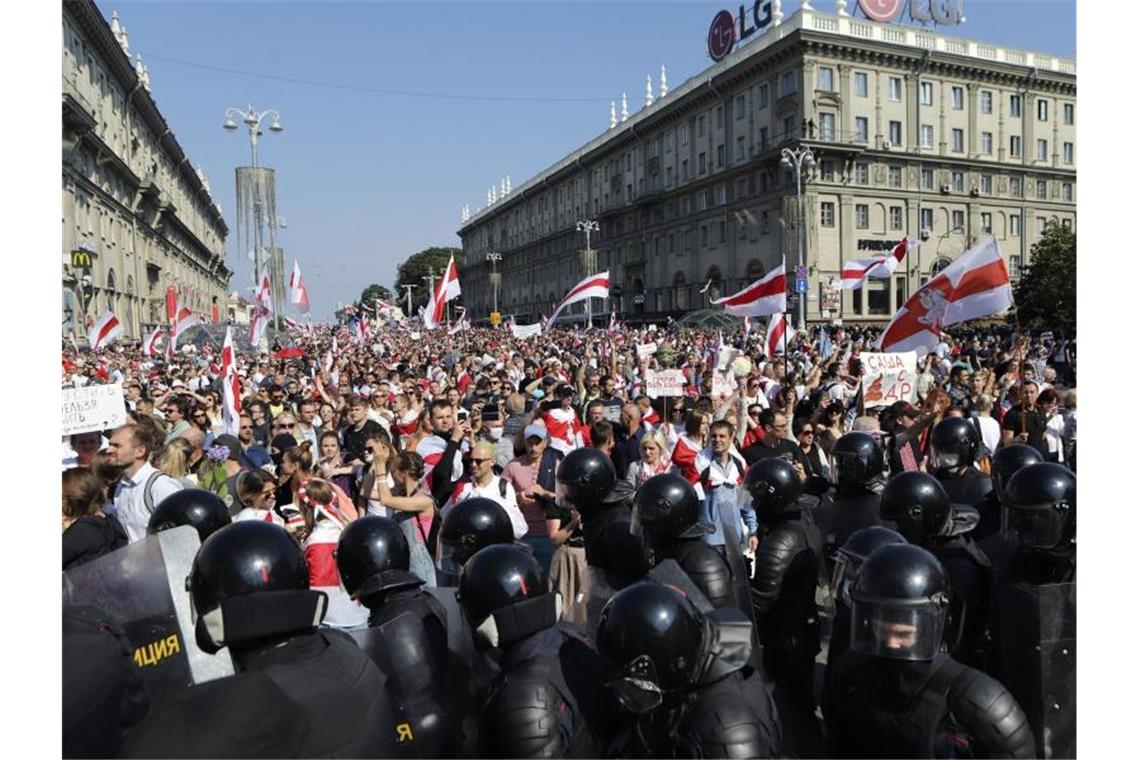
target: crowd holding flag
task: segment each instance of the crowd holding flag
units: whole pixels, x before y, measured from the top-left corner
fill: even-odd
[[[173,347],[177,346],[178,339],[190,329],[200,323],[188,307],[180,305],[177,312],[173,325],[171,343]]]
[[[162,338],[162,327],[156,327],[144,341],[143,349],[146,356],[151,357],[157,357],[160,352],[158,345]]]
[[[95,320],[89,332],[89,341],[92,349],[97,350],[109,346],[122,332],[122,326],[113,312],[109,310]]]
[[[270,279],[267,272],[262,272],[253,305],[250,323],[250,343],[256,345],[260,342],[274,314],[272,300]]]
[[[913,238],[908,237],[900,241],[889,255],[850,260],[844,263],[840,281],[840,289],[856,289],[862,287],[863,282],[866,278],[883,279],[892,276],[899,263],[913,250],[917,250],[919,243]]]
[[[232,328],[227,328],[222,350],[222,361],[221,372],[222,376],[223,404],[222,413],[225,432],[236,436],[239,431],[239,420],[241,408],[240,386],[235,364]]]
[[[309,313],[309,300],[306,287],[304,285],[299,267],[299,262],[295,259],[293,269],[289,279],[290,301],[300,313]]]
[[[441,324],[444,317],[445,306],[447,302],[459,296],[461,292],[458,275],[453,256],[452,256],[423,313],[424,326],[430,329],[437,329]]]
[[[559,303],[549,319],[545,323],[543,327],[544,332],[554,325],[559,315],[564,308],[575,303],[592,298],[605,298],[609,296],[610,287],[609,270],[587,277],[570,290]]]
[[[774,357],[778,354],[785,354],[787,350],[787,316],[783,311],[770,315],[765,343],[766,356],[770,358]]]
[[[765,316],[780,312],[786,311],[787,297],[787,279],[784,260],[782,258],[780,264],[763,277],[737,293],[712,301],[712,305],[724,305],[726,313],[738,316]]]

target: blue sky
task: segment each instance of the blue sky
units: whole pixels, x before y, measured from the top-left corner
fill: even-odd
[[[397,265],[410,254],[433,245],[458,245],[459,207],[485,205],[487,189],[509,173],[515,187],[608,127],[609,102],[628,92],[631,113],[642,106],[645,76],[666,66],[671,88],[709,66],[704,38],[714,13],[738,2],[502,2],[498,3],[108,2],[97,2],[107,19],[115,9],[129,32],[132,53],[141,52],[149,69],[154,98],[192,162],[204,169],[231,229],[226,259],[237,272],[230,289],[245,289],[251,268],[234,240],[234,166],[249,162],[248,137],[220,128],[228,105],[279,109],[285,131],[263,137],[260,163],[276,168],[279,213],[288,224],[278,235],[289,265],[298,257],[317,319],[327,317],[337,303],[355,299],[369,282],[393,285]],[[967,23],[946,33],[1075,58],[1075,0],[965,0]],[[835,2],[814,0],[813,8],[832,11]],[[797,0],[784,1],[786,16],[799,8]]]

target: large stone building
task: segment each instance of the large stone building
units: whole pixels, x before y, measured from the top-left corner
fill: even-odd
[[[724,58],[465,220],[459,232],[467,262],[461,274],[464,297],[473,314],[486,315],[492,304],[486,253],[501,253],[499,309],[524,321],[549,313],[562,294],[583,277],[584,234],[576,231],[577,220],[596,219],[601,227],[591,238],[599,270],[607,270],[622,296],[614,305],[631,318],[674,314],[706,304],[699,290],[711,278],[710,296],[732,293],[785,259],[789,271],[797,264],[798,204],[794,174],[781,163],[782,148],[811,148],[816,164],[805,178],[808,320],[885,321],[920,283],[986,236],[995,235],[1014,279],[1049,220],[1075,225],[1075,61],[942,35],[935,30],[882,23],[805,9],[773,23]],[[869,280],[861,290],[839,292],[836,284],[844,261],[888,249],[907,234],[924,242],[891,280]],[[610,308],[595,299],[595,311]]]
[[[63,3],[63,158],[62,162],[63,286],[63,333],[85,334],[85,323],[112,308],[123,327],[123,339],[138,338],[154,326],[167,323],[165,301],[168,288],[173,288],[178,301],[200,315],[225,319],[230,271],[225,264],[224,241],[228,231],[219,206],[212,199],[204,176],[194,168],[157,107],[150,90],[149,75],[140,59],[131,62],[127,32],[115,16],[109,24],[91,0],[73,0]]]

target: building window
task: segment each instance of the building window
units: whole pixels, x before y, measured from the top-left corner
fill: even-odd
[[[920,211],[920,228],[929,232],[933,230],[934,222],[934,209],[930,208],[922,208]]]
[[[709,242],[708,225],[702,225],[700,231],[700,243],[701,247],[707,247]]]
[[[682,216],[687,215],[691,212],[691,201],[690,196],[686,195],[681,198],[680,205],[680,213]]]
[[[830,160],[824,160],[820,162],[822,180],[826,182],[834,182],[834,162]]]
[[[964,92],[963,87],[955,86],[951,88],[951,102],[953,110],[963,110],[964,106]]]
[[[855,212],[855,229],[869,229],[869,206],[866,204],[856,204],[854,208]]]
[[[964,172],[958,171],[952,172],[952,184],[954,192],[960,193],[964,192]]]
[[[689,139],[689,129],[688,125],[682,125],[680,129],[680,145],[684,146],[688,145]]]
[[[1043,99],[1037,99],[1037,117],[1039,121],[1048,121],[1048,101]]]
[[[888,97],[890,101],[897,102],[901,102],[902,98],[902,79],[898,77],[890,77],[888,80]]]
[[[933,148],[933,125],[921,124],[920,146],[923,148]]]
[[[735,98],[734,107],[735,118],[738,120],[743,119],[745,115],[745,99],[743,95],[739,95]]]
[[[706,153],[702,152],[698,154],[698,174],[705,174],[707,167],[707,162]]]
[[[1040,236],[1044,234],[1046,229],[1047,219],[1044,217],[1037,216],[1036,219],[1037,235]]]
[[[722,220],[718,224],[718,244],[723,244],[726,238],[726,222]]]
[[[736,145],[736,161],[741,162],[745,160],[745,138],[741,136],[737,138]]]
[[[759,131],[759,141],[761,149],[765,149],[768,147],[769,139],[769,131],[767,127],[761,127]]]
[[[724,125],[724,111],[723,106],[718,105],[715,110],[715,124],[717,129],[722,129]]]
[[[854,83],[855,95],[859,97],[868,97],[868,75],[864,72],[854,72]]]
[[[992,153],[993,136],[992,132],[981,132],[981,153],[984,155],[991,155]]]
[[[992,175],[984,174],[980,178],[980,193],[987,195],[992,195]]]
[[[797,92],[796,75],[796,70],[792,69],[783,73],[781,79],[781,96],[791,94]]]
[[[901,206],[892,206],[889,208],[890,228],[893,230],[901,230],[903,225],[902,222],[902,212],[903,210]]]
[[[761,234],[766,235],[770,232],[770,215],[768,211],[762,211],[760,219]]]
[[[716,203],[719,205],[725,205],[727,200],[726,195],[726,184],[723,183],[718,185],[715,191],[716,199]]]
[[[689,181],[689,159],[683,159],[681,163],[682,175],[682,181]]]
[[[1010,95],[1010,117],[1021,117],[1021,110],[1022,100],[1020,95]]]
[[[864,288],[867,292],[868,315],[887,315],[891,313],[889,298],[889,281],[880,279],[869,279],[864,282]]]
[[[835,118],[834,114],[826,113],[820,115],[820,139],[823,141],[834,141],[834,130]]]
[[[818,71],[818,83],[817,88],[822,91],[834,91],[834,70],[829,67],[820,67]]]
[[[709,207],[710,203],[709,202],[710,200],[708,191],[702,191],[698,193],[698,207],[701,211],[705,210]]]
[[[758,111],[767,108],[769,100],[769,86],[767,83],[759,85],[757,96],[758,106]]]
[[[717,146],[717,167],[720,168],[725,165],[725,147],[723,144]]]
[[[1065,164],[1073,164],[1073,142],[1065,142],[1063,145],[1063,160]]]
[[[832,202],[822,202],[820,207],[821,211],[820,216],[820,226],[830,228],[835,226],[835,204]]]
[[[1011,279],[1016,280],[1020,278],[1021,274],[1021,259],[1020,255],[1009,255],[1009,273]]]
[[[783,122],[784,140],[791,140],[795,138],[797,134],[795,124],[795,118],[790,116],[784,118]]]
[[[900,167],[896,166],[891,166],[888,170],[888,182],[891,187],[898,188],[902,188],[902,172]]]
[[[933,106],[933,83],[924,81],[920,83],[920,104],[927,106]]]
[[[1021,137],[1013,134],[1010,138],[1010,157],[1021,157]]]
[[[980,109],[983,114],[991,114],[993,106],[993,92],[986,90],[982,90],[980,93]]]
[[[699,139],[705,136],[705,115],[699,115],[697,122],[697,135]]]
[[[1022,195],[1022,179],[1015,177],[1010,179],[1010,193],[1011,197],[1020,198]]]
[[[1047,184],[1045,180],[1037,180],[1037,197],[1040,199],[1047,199]]]
[[[926,190],[934,190],[934,173],[932,169],[928,168],[923,168],[921,171],[921,189]]]
[[[964,152],[964,130],[956,128],[952,129],[952,151],[955,152],[960,153]]]
[[[964,228],[965,224],[965,213],[961,210],[956,210],[952,212],[952,229]]]
[[[1068,218],[1062,219],[1062,227],[1066,230],[1072,230],[1072,219]]]
[[[1074,104],[1067,103],[1063,105],[1063,121],[1065,125],[1074,125],[1075,109]]]
[[[856,163],[855,172],[855,180],[857,184],[865,185],[869,184],[869,165],[865,162]]]
[[[1046,161],[1048,157],[1048,141],[1045,139],[1037,139],[1037,160]]]
[[[992,233],[992,214],[988,212],[983,212],[980,214],[981,220],[981,230],[986,233]]]
[[[1011,214],[1009,218],[1009,235],[1012,237],[1020,237],[1021,217],[1017,214]]]
[[[856,141],[865,143],[868,141],[869,123],[867,117],[856,117],[855,122],[855,137]]]
[[[673,187],[673,167],[669,165],[666,169],[666,187]]]
[[[1073,199],[1073,187],[1071,183],[1062,183],[1061,192],[1062,201],[1071,203]]]
[[[853,312],[857,314],[861,314],[863,310],[862,307],[862,300],[863,288],[858,288],[851,291],[852,295],[852,300]]]
[[[903,122],[890,122],[887,126],[887,139],[890,140],[890,144],[896,146],[901,146],[903,143]]]

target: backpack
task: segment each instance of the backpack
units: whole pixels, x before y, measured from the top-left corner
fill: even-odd
[[[145,507],[148,514],[153,514],[155,507],[152,490],[154,484],[159,477],[166,477],[176,481],[185,488],[195,487],[193,485],[181,478],[175,478],[160,471],[156,471],[149,476],[144,486],[143,494]]]

